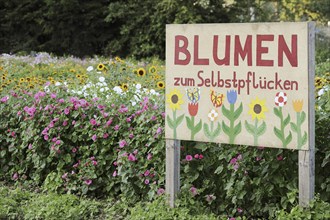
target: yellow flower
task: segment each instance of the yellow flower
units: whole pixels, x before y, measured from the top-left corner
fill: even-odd
[[[104,64],[100,63],[99,65],[98,63],[97,69],[101,71],[104,70],[105,67]]]
[[[252,116],[252,120],[254,120],[256,117],[258,121],[265,118],[265,114],[264,113],[268,111],[267,107],[265,105],[266,100],[261,100],[256,97],[256,99],[251,101],[251,103],[249,105],[250,109],[248,113]]]
[[[20,78],[20,82],[25,82],[25,79],[24,78]]]
[[[128,85],[125,83],[124,82],[121,86],[121,88],[123,91],[127,91],[128,89]]]
[[[157,72],[157,70],[155,66],[151,66],[149,69],[149,72],[153,74]]]
[[[157,81],[157,87],[161,89],[165,88],[165,83],[163,81],[159,81],[158,83]]]
[[[175,110],[180,109],[180,105],[184,104],[183,103],[183,101],[182,96],[183,96],[178,89],[172,89],[170,93],[168,94],[167,95],[167,101],[169,104],[171,109],[175,111]]]
[[[80,74],[76,74],[77,79],[78,78],[81,78],[81,75]]]
[[[146,70],[143,68],[139,68],[137,71],[138,76],[142,76],[141,77],[145,75],[146,74]]]
[[[296,112],[301,112],[302,110],[303,104],[303,100],[296,100],[291,103],[293,103],[293,107]]]

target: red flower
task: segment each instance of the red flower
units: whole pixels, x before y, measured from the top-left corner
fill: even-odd
[[[196,116],[198,111],[198,103],[188,103],[188,110],[190,115],[192,116]]]

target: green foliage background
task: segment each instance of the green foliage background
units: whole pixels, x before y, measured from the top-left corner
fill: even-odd
[[[330,18],[328,0],[313,1],[309,0],[274,0],[270,1],[254,0],[245,1],[225,0],[130,0],[123,1],[115,0],[96,0],[92,1],[84,0],[13,0],[9,1],[0,1],[0,53],[15,53],[24,51],[28,53],[32,51],[45,51],[61,55],[68,54],[81,57],[96,55],[117,56],[125,57],[132,56],[139,59],[154,56],[164,59],[165,53],[165,24],[180,23],[217,23],[240,22],[281,21],[300,21],[313,20],[325,25]]]

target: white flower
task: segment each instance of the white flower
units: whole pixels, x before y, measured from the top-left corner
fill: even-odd
[[[104,87],[105,91],[108,91],[110,89],[108,87]]]
[[[131,101],[133,107],[134,105],[135,107],[136,103],[135,101]]]
[[[320,96],[324,94],[325,90],[323,88],[318,91],[318,96]]]
[[[102,82],[106,81],[104,80],[106,79],[102,76],[103,77],[99,77],[99,81]]]
[[[83,93],[80,91],[78,91],[77,94],[80,95]]]
[[[58,86],[63,85],[59,82],[56,82],[55,85],[56,86]]]
[[[103,87],[102,89],[101,87],[100,92],[104,92],[105,91]]]
[[[45,86],[44,91],[48,93],[49,91],[50,93],[50,90],[47,86],[46,88]]]
[[[137,90],[140,90],[142,88],[141,84],[136,84],[135,86]]]
[[[112,89],[118,94],[122,94],[123,91],[122,91],[121,87],[117,86],[116,86]]]
[[[105,82],[103,82],[103,86],[107,86],[107,83]]]
[[[95,84],[98,85],[96,86],[103,87],[103,84],[99,82]]]
[[[93,66],[89,66],[86,70],[89,72],[93,70],[94,69]]]
[[[97,71],[98,74],[101,74],[103,72]]]
[[[150,92],[150,94],[155,95],[156,93],[157,92],[153,89],[151,89]]]
[[[208,116],[211,121],[215,121],[215,120],[218,116],[218,112],[214,109],[213,109],[209,112]]]

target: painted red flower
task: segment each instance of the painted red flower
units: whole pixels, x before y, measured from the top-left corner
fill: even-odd
[[[276,106],[283,107],[287,102],[287,97],[286,93],[282,92],[278,92],[277,94],[276,92],[275,101]]]
[[[188,103],[188,110],[190,115],[192,116],[196,116],[198,111],[198,103]]]

